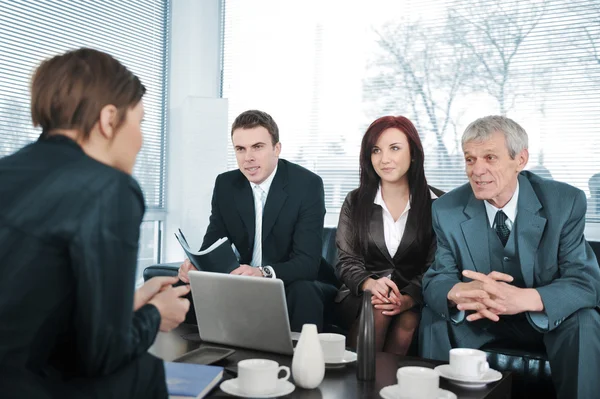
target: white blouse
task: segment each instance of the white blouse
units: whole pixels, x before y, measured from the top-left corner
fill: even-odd
[[[392,259],[396,253],[403,236],[406,226],[409,210],[412,208],[410,203],[412,198],[409,198],[405,208],[399,218],[395,222],[383,199],[380,185],[374,200],[374,203],[381,206],[383,211],[382,214],[383,218],[384,236],[387,249]],[[437,196],[430,189],[431,198],[437,198]]]
[[[407,202],[406,206],[400,217],[395,222],[383,199],[380,186],[375,197],[374,203],[381,206],[383,210],[382,214],[383,218],[384,236],[387,249],[391,257],[393,258],[398,248],[404,233],[407,221],[409,211],[411,207],[410,202],[410,198]]]

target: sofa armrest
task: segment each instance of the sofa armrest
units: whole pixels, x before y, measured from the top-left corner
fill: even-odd
[[[167,263],[152,265],[145,268],[143,272],[143,276],[144,282],[154,277],[161,276],[166,276],[170,277],[177,276],[179,267],[182,262],[174,262],[172,263]]]

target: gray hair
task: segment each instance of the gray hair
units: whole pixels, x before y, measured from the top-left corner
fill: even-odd
[[[462,144],[463,150],[466,143],[473,141],[483,141],[489,139],[494,132],[500,132],[504,135],[509,154],[512,159],[523,150],[528,148],[528,136],[524,129],[517,123],[511,119],[503,116],[491,115],[476,120],[467,127],[462,137]]]

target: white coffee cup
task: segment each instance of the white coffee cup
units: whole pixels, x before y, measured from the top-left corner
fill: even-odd
[[[243,393],[250,395],[266,395],[274,393],[277,388],[277,383],[280,381],[288,380],[290,376],[290,369],[285,366],[281,366],[275,361],[264,359],[249,359],[238,362],[238,386]],[[278,379],[278,375],[283,369],[285,376]]]
[[[481,378],[489,369],[489,365],[487,361],[485,352],[476,349],[460,348],[455,348],[450,350],[450,367],[453,373],[458,377],[471,378]]]
[[[424,367],[408,366],[397,369],[397,376],[400,394],[399,399],[435,399],[439,397],[439,376],[438,372],[432,369]]]
[[[346,339],[344,335],[332,333],[322,333],[318,335],[321,345],[324,357],[326,363],[338,363],[343,361],[345,353],[345,341]]]

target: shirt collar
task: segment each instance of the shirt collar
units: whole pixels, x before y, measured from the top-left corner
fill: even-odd
[[[277,171],[278,167],[277,164],[276,166],[272,173],[261,183],[257,185],[258,184],[251,183],[251,187],[254,189],[255,185],[256,186],[260,187],[267,195],[269,193],[270,187],[273,181]]]
[[[385,205],[384,201],[383,201],[381,189],[381,185],[379,185],[374,201],[374,204],[380,205],[380,206],[384,207]]]
[[[502,210],[506,215],[513,225],[516,219],[519,189],[519,183],[517,179],[517,185],[514,193],[512,197],[506,205],[502,208],[497,208],[491,204],[487,201],[484,201],[489,222],[491,227],[493,227],[495,217],[498,210]]]
[[[383,207],[387,210],[386,206],[385,208],[385,203],[382,197],[381,189],[381,185],[380,184],[374,200],[374,204],[379,205]],[[430,188],[430,194],[432,199],[434,199],[438,198],[438,197]],[[410,205],[409,205],[408,209],[410,209]],[[412,201],[412,196],[411,199]],[[410,204],[410,200],[409,203]]]
[[[374,204],[379,205],[387,212],[391,214],[388,209],[383,199],[382,195],[381,184],[380,184],[374,200]],[[410,201],[413,198],[409,198],[409,200],[402,214],[403,215],[411,209],[411,206]]]

